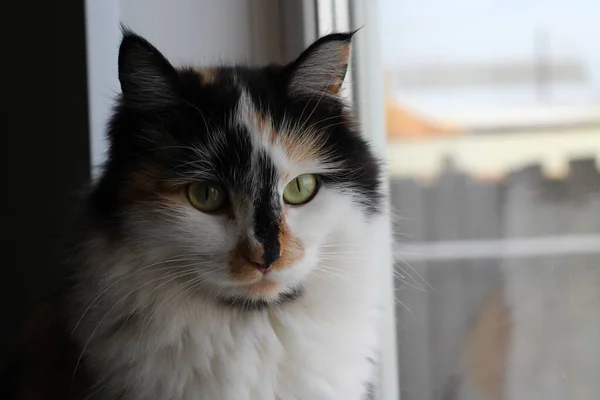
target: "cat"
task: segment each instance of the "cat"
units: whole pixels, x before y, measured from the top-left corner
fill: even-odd
[[[340,92],[349,62],[353,33],[333,33],[316,40],[295,60],[287,65],[176,68],[146,39],[125,28],[119,50],[118,69],[121,90],[108,129],[110,146],[104,171],[91,191],[74,264],[73,287],[66,298],[68,317],[65,327],[76,343],[69,378],[72,387],[83,388],[78,399],[175,400],[365,400],[376,378],[382,270],[386,267],[390,237],[389,210],[382,162],[358,128],[352,113]]]

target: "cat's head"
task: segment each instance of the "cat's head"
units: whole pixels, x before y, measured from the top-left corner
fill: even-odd
[[[353,220],[367,220],[380,212],[382,200],[379,166],[368,145],[357,131],[352,117],[339,94],[348,66],[352,33],[333,34],[319,39],[290,64],[257,68],[237,66],[206,68],[174,68],[160,52],[141,37],[125,30],[119,53],[119,77],[122,91],[109,128],[110,150],[105,170],[91,197],[91,212],[98,231],[114,244],[131,252],[144,252],[146,263],[172,262],[183,271],[179,276],[182,285],[197,286],[231,304],[269,304],[294,297],[307,277],[321,262],[320,251],[326,247],[330,236]]]

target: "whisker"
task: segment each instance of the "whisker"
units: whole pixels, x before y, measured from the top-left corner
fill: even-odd
[[[422,291],[426,293],[427,293],[427,290],[424,288],[420,286],[414,285],[410,283],[403,278],[405,277],[404,275],[400,276],[397,275],[395,276],[401,280],[401,285],[405,285],[416,290]],[[399,290],[400,288],[396,289]]]
[[[305,120],[305,121],[302,125],[299,130],[302,131],[306,126],[306,125],[318,107],[324,96],[326,94],[329,87],[337,78],[337,76],[341,70],[340,66],[336,68],[331,75],[331,78],[329,84],[325,87],[316,103],[311,112]],[[301,116],[300,121],[302,117],[303,116]]]
[[[87,307],[84,311],[72,330],[71,335],[73,335],[77,328],[80,324],[83,319],[92,306],[109,290],[127,278],[134,275],[147,270],[155,266],[175,262],[188,261],[186,258],[180,257],[179,258],[175,258],[158,262],[145,266],[125,275],[104,289],[101,293],[97,295]]]
[[[336,115],[326,118],[324,118],[320,120],[315,122],[306,128],[308,130],[310,130],[317,125],[328,120],[339,118],[337,119],[340,119],[344,117],[341,115]]]
[[[158,314],[159,310],[164,306],[166,306],[169,302],[169,300],[175,301],[181,293],[185,293],[188,287],[190,287],[199,280],[202,280],[202,277],[197,277],[192,279],[188,282],[182,285],[182,287],[176,290],[163,301],[159,306],[155,308],[151,315],[148,319],[143,330],[147,331],[150,327],[154,319]],[[148,345],[151,343],[148,341]]]
[[[78,367],[85,352],[92,338],[100,326],[112,311],[122,302],[127,299],[130,295],[146,286],[147,286],[166,277],[170,277],[172,275],[167,275],[150,281],[143,284],[137,287],[131,291],[127,294],[123,296],[117,301],[113,305],[104,315],[97,324],[86,341],[78,358],[74,371],[72,378],[72,382],[74,381]]]
[[[414,272],[427,286],[435,292],[438,293],[438,291],[431,285],[429,283],[410,263],[400,258],[400,261]],[[397,263],[394,263],[395,266],[397,266]]]
[[[401,301],[396,297],[395,296],[395,301],[399,304],[405,309],[406,309],[416,322],[416,316],[408,306]]]
[[[219,270],[220,269],[216,268],[215,269],[204,271],[196,277],[187,282],[183,286],[183,288],[187,287],[191,282],[192,284],[198,281],[201,281],[205,279],[205,277]],[[157,307],[156,307],[154,311],[150,317],[147,325],[149,326],[152,320],[157,314],[160,309],[174,296],[179,292],[185,289],[180,289],[175,291],[169,296]],[[197,271],[192,271],[195,273]]]
[[[421,284],[419,282],[414,276],[409,273],[405,269],[398,265],[395,265],[395,268],[397,268],[401,270],[404,274],[403,273],[403,277],[406,277],[413,281],[415,285],[422,288]],[[405,282],[406,282],[406,280],[402,280]]]
[[[196,106],[188,101],[184,99],[184,102],[191,107],[198,111],[198,112],[202,118],[206,129],[207,131],[205,132],[210,133],[211,131],[210,127],[209,129],[209,124],[201,110]]]

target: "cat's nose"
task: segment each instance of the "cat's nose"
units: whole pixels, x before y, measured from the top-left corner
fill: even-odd
[[[268,272],[271,268],[273,263],[280,258],[279,250],[278,248],[276,252],[269,248],[265,251],[263,244],[252,244],[246,243],[243,247],[243,253],[244,257],[258,269],[264,273]]]
[[[243,245],[243,255],[246,260],[252,264],[258,269],[263,272],[265,272],[271,268],[269,266],[265,267],[264,260],[263,261],[264,253],[264,249],[262,244],[253,244],[247,243]]]
[[[275,263],[280,257],[280,249],[281,248],[278,247],[274,248],[267,248],[263,253],[263,259],[262,257],[263,265],[263,269],[268,270],[272,267],[273,263]]]
[[[262,264],[263,258],[263,246],[260,244],[251,244],[247,243],[243,245],[243,254],[246,259],[251,262],[257,264]]]

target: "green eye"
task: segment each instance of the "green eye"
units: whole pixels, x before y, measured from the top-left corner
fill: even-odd
[[[305,174],[297,177],[290,182],[285,188],[283,194],[283,198],[286,203],[294,205],[300,205],[309,202],[315,196],[318,189],[318,181],[314,174]]]
[[[205,182],[195,182],[188,186],[187,192],[187,196],[191,204],[200,211],[209,213],[218,211],[224,206],[227,200],[227,193],[223,186],[217,183],[216,182]]]

